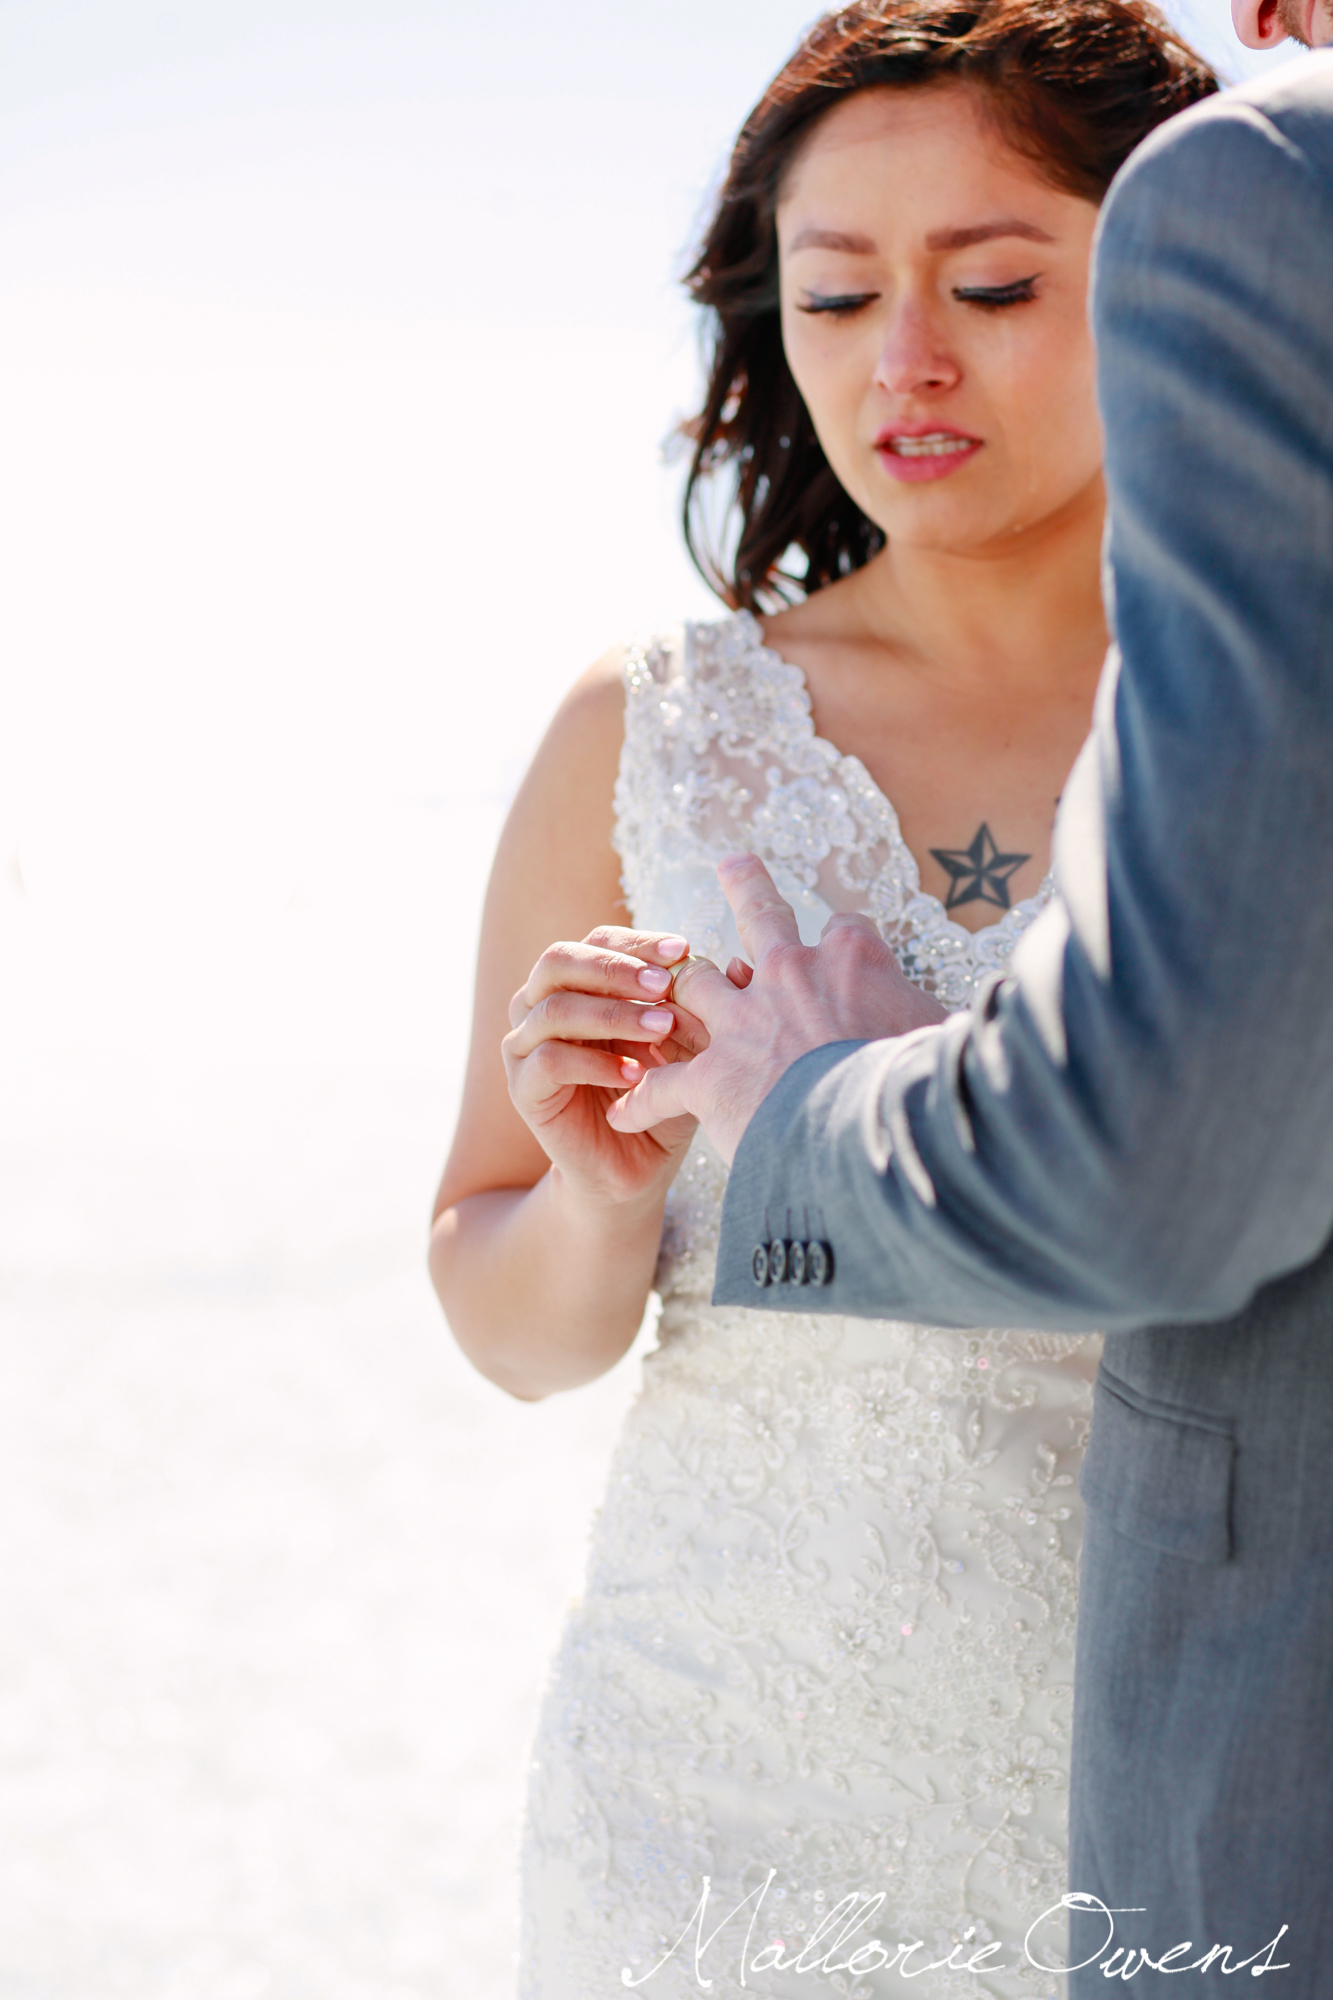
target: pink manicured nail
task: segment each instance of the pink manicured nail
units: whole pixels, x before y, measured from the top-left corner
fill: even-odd
[[[644,1074],[643,1066],[633,1059],[627,1058],[621,1060],[620,1067],[622,1077],[632,1083],[637,1083]]]
[[[666,936],[657,941],[656,949],[664,962],[669,964],[687,954],[689,949],[688,939],[676,936]]]
[[[638,975],[639,983],[648,991],[658,995],[666,992],[671,982],[671,974],[663,967],[645,967]]]
[[[642,1011],[640,1019],[643,1027],[652,1032],[670,1028],[674,1023],[674,1016],[670,1009],[662,1008],[648,1008]]]
[[[729,872],[742,864],[754,860],[755,856],[745,851],[737,851],[722,858],[717,865],[719,873],[725,870]]]

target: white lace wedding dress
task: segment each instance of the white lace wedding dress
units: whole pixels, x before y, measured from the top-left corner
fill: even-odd
[[[1025,1961],[1024,1932],[1065,1893],[1065,1817],[1080,1505],[1074,1480],[1089,1421],[1098,1339],[719,1309],[709,1304],[725,1167],[701,1135],[670,1191],[658,1276],[661,1322],[594,1527],[586,1585],[554,1664],[536,1744],[524,1850],[523,2000],[609,2000],[633,1981],[654,2000],[692,1993],[875,1996],[1054,1995],[1060,1982]],[[763,646],[759,625],[744,613],[635,648],[627,666],[626,740],[617,792],[617,841],[635,923],[679,932],[720,963],[740,948],[712,864],[741,846],[766,860],[812,942],[832,908],[867,911],[913,975],[952,1005],[965,1005],[1051,895],[1051,884],[975,935],[955,924],[920,884],[893,810],[858,760],[815,736],[803,675]],[[875,1915],[834,1953],[841,1921],[808,1944],[840,1902],[851,1918],[882,1892]],[[1033,1938],[1033,1956],[1054,1963],[1062,1927],[1050,1922]],[[879,1965],[919,1939],[905,1977]],[[983,1972],[956,1970],[990,1941]]]

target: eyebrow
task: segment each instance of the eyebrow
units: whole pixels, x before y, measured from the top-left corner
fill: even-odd
[[[1056,239],[1036,225],[1017,218],[1005,218],[993,222],[932,232],[926,239],[926,248],[933,252],[944,252],[968,248],[981,243],[1001,238],[1017,238],[1040,243],[1052,243]],[[799,231],[790,245],[788,255],[811,247],[860,255],[873,254],[876,247],[873,240],[861,234],[810,226]]]
[[[989,223],[933,232],[926,239],[926,248],[932,251],[949,251],[962,249],[999,238],[1014,237],[1040,243],[1052,243],[1056,240],[1046,231],[1036,225],[1017,218],[1006,218]]]
[[[789,247],[789,253],[808,248],[818,248],[844,251],[853,254],[873,254],[875,247],[873,241],[864,235],[810,226],[799,231]]]

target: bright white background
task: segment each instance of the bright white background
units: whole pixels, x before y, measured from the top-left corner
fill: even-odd
[[[502,807],[561,689],[611,641],[710,605],[679,551],[660,444],[694,392],[693,327],[671,284],[735,125],[814,11],[808,0],[432,0],[0,0],[0,1995],[17,2000],[503,2000],[514,1952],[512,1863],[532,1713],[635,1358],[594,1389],[537,1408],[509,1404],[458,1359],[423,1278],[424,1228],[459,1082],[478,901]],[[1185,24],[1239,68],[1215,0],[1196,0]]]

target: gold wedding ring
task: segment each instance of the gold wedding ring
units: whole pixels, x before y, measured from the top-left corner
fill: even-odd
[[[671,971],[671,980],[666,996],[667,1001],[676,1001],[676,985],[678,980],[693,967],[701,965],[712,965],[712,961],[703,956],[691,953]]]

